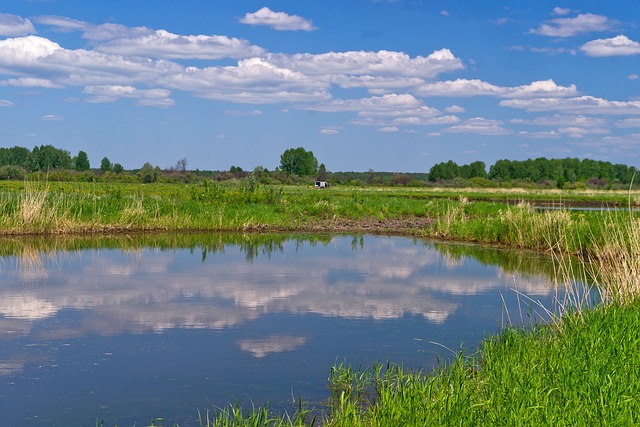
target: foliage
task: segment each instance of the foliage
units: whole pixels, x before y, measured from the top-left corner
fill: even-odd
[[[103,173],[106,172],[110,171],[112,168],[112,164],[110,160],[106,156],[101,160],[101,164],[100,169]]]
[[[79,151],[77,156],[73,159],[74,166],[76,171],[86,171],[90,170],[90,163],[86,152],[82,151]]]
[[[622,184],[630,184],[636,171],[634,166],[629,167],[625,165],[587,159],[580,160],[576,158],[554,159],[547,159],[543,157],[534,160],[530,159],[523,161],[499,160],[490,168],[488,178],[495,180],[527,180],[538,183],[548,180],[557,184],[569,182],[586,182],[593,179],[602,180],[590,183],[593,185],[603,186],[607,183],[618,182]]]
[[[315,175],[318,169],[318,161],[311,151],[308,151],[301,147],[299,147],[294,149],[294,148],[287,149],[281,156],[281,160],[280,164],[282,170],[289,174],[294,174],[300,176],[311,176]]]
[[[154,168],[152,164],[147,161],[140,170],[138,174],[142,183],[152,183],[157,181],[159,172],[156,168]]]

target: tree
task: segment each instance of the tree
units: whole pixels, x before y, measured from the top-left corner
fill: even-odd
[[[139,173],[140,178],[141,182],[145,183],[149,183],[156,182],[158,174],[157,170],[148,162],[146,162],[141,169]]]
[[[41,170],[58,169],[71,169],[72,160],[69,152],[61,149],[58,149],[50,145],[42,145],[39,147],[34,147],[32,154],[35,159],[37,166],[33,165]],[[30,166],[32,164],[28,161]]]
[[[123,166],[119,163],[115,163],[113,166],[113,172],[119,174],[123,172],[124,172],[124,170]]]
[[[291,148],[286,150],[281,156],[281,169],[288,174],[295,174],[299,176],[312,176],[318,171],[318,161],[311,151],[308,151],[301,147],[297,148]]]
[[[90,163],[88,158],[87,153],[81,150],[76,157],[74,157],[73,161],[75,166],[75,170],[78,171],[86,171],[90,169]]]
[[[105,156],[101,161],[101,166],[100,168],[102,172],[106,172],[111,170],[112,166],[111,161]]]
[[[175,166],[175,170],[179,172],[185,172],[187,169],[187,165],[188,163],[186,158],[181,158],[183,159],[178,160]]]
[[[316,180],[326,181],[328,176],[327,169],[323,162],[319,167],[318,169],[317,176]]]

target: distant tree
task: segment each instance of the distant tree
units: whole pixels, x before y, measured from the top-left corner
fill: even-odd
[[[74,157],[73,161],[75,168],[76,171],[86,171],[90,169],[90,163],[88,158],[87,153],[81,150],[82,151],[79,151],[77,156]]]
[[[175,170],[179,172],[185,172],[187,169],[187,165],[188,163],[186,158],[181,158],[183,159],[178,160],[175,166]]]
[[[450,160],[448,162],[444,162],[433,165],[430,169],[429,174],[429,181],[435,182],[440,180],[441,181],[453,180],[455,178],[460,176],[460,167],[454,161]]]
[[[291,148],[286,150],[281,156],[281,169],[288,174],[295,174],[299,176],[314,176],[318,169],[318,161],[311,151],[308,151],[301,147],[297,148]]]
[[[112,165],[110,160],[105,156],[101,161],[101,166],[100,168],[102,172],[106,172],[111,170],[112,169]]]
[[[141,182],[145,183],[149,183],[156,182],[158,175],[158,171],[154,168],[152,164],[148,162],[146,162],[138,173],[140,178]]]
[[[229,170],[230,173],[236,173],[243,172],[243,169],[241,167],[232,165]]]
[[[118,174],[124,172],[124,170],[123,166],[119,163],[115,163],[113,166],[113,172],[117,173]]]
[[[318,169],[317,176],[316,180],[326,181],[328,176],[327,169],[323,162],[319,167]]]
[[[71,169],[72,163],[72,159],[69,152],[64,150],[58,149],[50,145],[42,145],[39,147],[35,146],[32,152],[35,159],[35,163],[37,164],[37,170],[60,169]]]

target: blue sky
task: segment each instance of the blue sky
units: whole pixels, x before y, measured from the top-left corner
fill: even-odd
[[[285,149],[301,146],[310,151],[331,171],[380,171],[427,172],[433,164],[451,159],[463,165],[480,159],[489,165],[500,159],[579,157],[640,166],[640,4],[637,0],[589,1],[300,0],[296,1],[210,0],[157,1],[15,0],[0,3],[0,147],[52,145],[72,152],[86,151],[94,168],[104,156],[126,168],[137,168],[148,162],[166,169],[186,157],[189,169],[225,170],[234,165],[250,171],[257,166],[276,168]]]

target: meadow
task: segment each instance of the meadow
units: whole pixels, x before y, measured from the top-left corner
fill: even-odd
[[[267,426],[284,425],[368,426],[421,425],[630,425],[640,422],[640,341],[636,332],[640,327],[640,227],[638,207],[640,193],[616,191],[390,188],[373,187],[317,189],[301,186],[268,186],[249,178],[225,183],[206,181],[196,184],[159,184],[28,182],[1,182],[0,187],[0,236],[31,235],[145,233],[157,231],[256,232],[264,231],[397,234],[471,242],[543,252],[556,259],[558,282],[573,277],[575,260],[580,261],[582,278],[573,279],[568,297],[552,315],[553,322],[524,329],[507,328],[498,336],[488,337],[478,353],[470,355],[455,351],[434,372],[408,372],[393,364],[354,370],[347,362],[331,367],[328,380],[330,395],[326,407],[317,412],[301,403],[291,415],[273,415],[267,407],[202,410],[199,425],[214,426],[237,425]],[[594,206],[604,210],[539,209],[548,206]],[[596,282],[596,294],[583,287]]]

